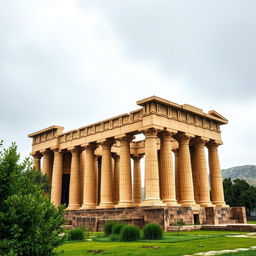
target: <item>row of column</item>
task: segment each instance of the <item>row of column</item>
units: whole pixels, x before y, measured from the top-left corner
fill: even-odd
[[[85,153],[83,176],[83,201],[81,207],[80,196],[80,154],[79,149],[72,149],[72,155],[70,175],[69,202],[68,209],[89,209],[96,208],[98,199],[97,192],[100,191],[100,197],[99,208],[126,207],[137,205],[148,206],[156,205],[183,206],[212,206],[212,204],[219,206],[225,206],[223,192],[221,172],[218,154],[218,143],[198,137],[196,138],[187,134],[164,131],[160,131],[152,128],[144,131],[145,139],[145,199],[142,203],[141,188],[140,163],[141,156],[133,156],[134,162],[134,182],[132,187],[130,144],[133,137],[129,135],[117,138],[120,142],[120,156],[111,154],[111,147],[116,140],[110,139],[99,142],[102,148],[102,156],[100,178],[100,189],[97,190],[97,177],[98,173],[95,169],[95,160],[94,151],[96,148],[97,143],[92,143],[83,146]],[[52,180],[51,201],[58,206],[61,202],[62,158],[61,152],[55,150],[52,171]],[[43,163],[43,172],[50,175],[51,171],[51,165],[48,156],[45,153]],[[210,198],[210,192],[207,169],[206,159],[204,149],[206,145],[208,149],[212,201]],[[172,140],[173,136],[179,143],[179,148],[174,151],[175,155],[175,167],[173,167],[172,152]],[[160,138],[160,155],[158,160],[158,147],[157,149],[158,138]],[[113,155],[115,161],[113,175],[111,159]],[[35,165],[38,165],[38,161],[35,156]],[[193,147],[190,142],[193,137]]]

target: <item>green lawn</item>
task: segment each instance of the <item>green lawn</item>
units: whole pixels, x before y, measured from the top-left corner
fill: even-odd
[[[248,224],[256,224],[256,221],[247,221]]]
[[[136,242],[109,242],[107,238],[103,237],[102,233],[93,234],[95,241],[70,242],[65,244],[58,249],[59,252],[63,251],[63,256],[106,255],[122,255],[126,256],[131,255],[155,256],[153,255],[170,256],[175,256],[215,250],[233,249],[242,247],[246,248],[256,245],[256,238],[231,237],[236,234],[246,234],[242,232],[214,231],[194,231],[192,232],[183,232],[179,235],[171,232],[166,232],[164,235],[164,239],[160,241],[143,241],[143,240]],[[236,255],[256,255],[256,250],[249,254],[233,254]],[[94,253],[99,250],[103,250],[100,253]]]

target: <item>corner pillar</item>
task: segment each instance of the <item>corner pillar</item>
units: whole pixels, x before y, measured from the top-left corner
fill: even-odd
[[[211,141],[206,144],[208,149],[208,154],[210,173],[211,190],[212,194],[212,203],[216,205],[216,206],[223,207],[227,206],[224,200],[224,195],[222,181],[222,176],[220,166],[218,151],[218,146],[221,145],[214,141]]]

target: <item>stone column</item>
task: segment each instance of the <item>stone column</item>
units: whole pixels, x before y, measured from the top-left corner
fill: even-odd
[[[127,207],[132,206],[133,202],[132,201],[132,185],[131,166],[130,147],[130,143],[133,137],[134,136],[126,136],[118,139],[120,142],[120,163],[119,184],[119,202],[118,207]]]
[[[95,177],[95,181],[96,185],[95,183],[96,195],[96,207],[99,203],[98,197],[99,199],[98,190],[99,192],[98,188],[99,184],[98,179],[99,178],[98,171],[98,157],[96,154],[94,157],[94,163]]]
[[[133,155],[132,157],[134,161],[134,167],[133,180],[134,178],[133,185],[133,192],[134,204],[135,206],[139,206],[142,202],[142,195],[141,178],[140,160],[143,156],[141,155]]]
[[[176,197],[177,203],[180,203],[181,199],[180,186],[180,182],[179,165],[179,149],[175,149],[174,151],[175,157],[175,181],[176,193]]]
[[[113,201],[116,206],[119,202],[119,182],[120,166],[120,156],[116,154],[113,154],[114,162],[114,188]]]
[[[85,153],[84,174],[84,184],[83,203],[81,209],[94,209],[96,206],[96,183],[95,166],[94,151],[96,147],[96,143],[90,143],[84,147],[85,149]]]
[[[201,206],[208,207],[212,206],[210,199],[210,193],[208,177],[206,161],[204,148],[207,141],[199,137],[195,139],[194,154],[194,161],[196,173],[196,178],[198,181],[198,199],[197,203],[201,205]]]
[[[194,198],[196,202],[197,204],[199,200],[199,182],[200,182],[197,176],[196,164],[194,163],[196,162],[195,157],[195,151],[194,146],[191,146],[190,148],[191,164],[193,180],[194,196]]]
[[[52,168],[51,163],[51,159],[50,150],[47,150],[42,153],[43,155],[42,171],[42,172],[44,175],[48,175],[48,176],[51,180],[51,172],[52,174],[51,166]]]
[[[80,152],[78,148],[75,148],[71,150],[72,155],[71,162],[70,178],[69,197],[69,204],[67,209],[70,210],[75,210],[79,208],[80,206],[81,201],[80,198]]]
[[[191,164],[190,153],[189,148],[189,144],[191,136],[189,136],[183,133],[179,133],[177,137],[179,144],[179,166],[180,182],[181,198],[181,202],[180,202],[182,206],[195,206],[194,194],[193,183],[192,171]]]
[[[175,186],[175,173],[173,167],[172,157],[172,153],[171,140],[174,133],[169,132],[165,131],[163,131],[159,133],[159,137],[161,142],[160,145],[160,177],[160,191],[162,202],[169,206],[177,206]]]
[[[158,138],[157,136],[158,130],[153,128],[149,128],[151,129],[146,130],[143,132],[145,136],[145,199],[142,203],[142,206],[164,205],[160,198],[159,177],[158,163],[157,144]]]
[[[113,141],[109,139],[101,143],[102,149],[102,154],[101,175],[101,192],[100,190],[101,196],[101,201],[99,205],[99,208],[110,208],[114,207],[113,200],[112,178],[111,161],[111,146],[113,145]]]
[[[41,170],[41,166],[40,162],[42,155],[40,153],[37,153],[33,154],[33,165],[36,170],[39,171]]]
[[[62,154],[60,151],[56,150],[54,152],[53,171],[52,180],[51,197],[51,201],[54,205],[59,206],[61,203],[62,185],[62,164],[63,166],[62,159]]]
[[[214,141],[211,141],[207,143],[208,151],[209,155],[208,155],[210,171],[211,192],[212,194],[212,203],[220,207],[224,207],[227,205],[226,204],[224,200],[224,195],[222,181],[222,177],[218,153],[218,146],[221,145]]]

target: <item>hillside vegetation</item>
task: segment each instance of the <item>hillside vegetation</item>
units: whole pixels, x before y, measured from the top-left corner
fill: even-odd
[[[256,186],[256,166],[254,165],[245,165],[243,166],[238,166],[222,170],[222,178],[230,178],[233,180],[239,178],[237,179],[242,179],[247,181],[250,185],[252,185]]]

